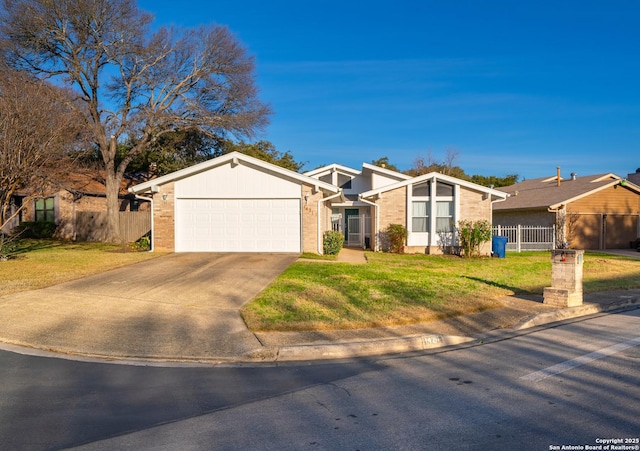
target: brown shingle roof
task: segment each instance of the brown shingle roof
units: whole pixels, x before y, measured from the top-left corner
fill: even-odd
[[[526,209],[545,209],[558,204],[566,203],[608,186],[622,179],[611,173],[605,173],[566,179],[560,178],[560,186],[558,186],[556,176],[545,178],[531,179],[511,186],[496,188],[511,195],[505,201],[495,203],[493,207],[494,211]]]

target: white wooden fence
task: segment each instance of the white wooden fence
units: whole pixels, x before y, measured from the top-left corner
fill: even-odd
[[[504,236],[508,237],[507,246],[507,250],[514,250],[518,252],[525,250],[550,250],[555,248],[555,226],[526,226],[522,225],[512,226],[502,226],[498,225],[493,227],[493,235]]]

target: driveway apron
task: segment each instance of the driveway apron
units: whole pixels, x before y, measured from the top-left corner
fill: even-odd
[[[66,353],[105,357],[183,360],[205,360],[229,358],[261,349],[260,341],[246,328],[238,309],[253,298],[298,257],[292,254],[241,254],[175,253],[148,261],[47,288],[0,297],[0,341],[7,343]]]

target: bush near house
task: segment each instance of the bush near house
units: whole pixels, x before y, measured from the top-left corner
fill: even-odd
[[[404,248],[408,235],[408,231],[403,225],[399,224],[391,224],[387,227],[386,232],[387,238],[389,242],[391,252],[400,254],[404,253]]]
[[[329,255],[337,255],[343,247],[344,240],[344,236],[341,232],[335,231],[325,231],[323,239],[323,250],[324,254]]]
[[[47,239],[52,238],[56,230],[56,226],[55,222],[49,221],[24,221],[15,229],[14,234],[18,235],[21,239],[25,239],[29,238],[34,239]]]
[[[490,223],[486,220],[473,221],[469,220],[461,220],[458,224],[458,234],[461,248],[462,248],[464,257],[468,258],[480,255],[480,246],[484,243],[490,241],[492,236],[492,228]]]

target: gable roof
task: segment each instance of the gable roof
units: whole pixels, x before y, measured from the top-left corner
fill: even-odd
[[[283,178],[314,186],[318,190],[336,194],[341,192],[340,188],[322,181],[264,161],[235,151],[221,156],[157,178],[134,186],[128,189],[131,192],[137,194],[148,192],[152,192],[162,185],[168,183],[180,180],[199,173],[227,164],[242,164],[268,172]]]
[[[380,194],[384,192],[411,185],[428,181],[433,179],[440,180],[449,184],[457,185],[479,192],[491,195],[492,200],[503,200],[507,198],[507,194],[494,189],[490,188],[460,179],[442,174],[437,172],[431,172],[392,184],[368,191],[360,195],[361,198],[369,198]]]
[[[45,186],[41,191],[37,191],[38,196],[51,196],[62,191],[66,191],[77,197],[87,196],[100,197],[106,197],[105,175],[104,170],[99,170],[80,167],[68,172],[55,174],[47,182]],[[138,182],[143,181],[142,177],[125,176],[120,184],[119,193],[120,197],[128,195],[128,188]],[[32,195],[34,193],[28,189],[23,189],[16,192],[15,195],[21,197]]]
[[[346,174],[355,175],[353,176],[360,175],[361,171],[334,163],[329,165],[323,166],[310,171],[305,172],[304,175],[311,177],[320,177],[327,174],[334,172],[341,172]]]
[[[406,180],[413,178],[406,174],[378,166],[371,164],[363,163],[363,172],[366,170],[372,172],[376,172],[384,175],[389,177]]]
[[[510,195],[507,200],[494,207],[495,210],[549,209],[554,210],[564,205],[616,185],[623,183],[623,179],[612,173],[599,174],[565,179],[561,177],[559,187],[557,176],[533,179],[509,186],[496,188]],[[640,193],[640,188],[629,182],[624,181],[625,185],[631,189]]]
[[[319,177],[334,172],[339,172],[355,176],[359,175],[365,172],[374,172],[393,178],[400,180],[410,179],[411,176],[398,172],[367,163],[362,163],[362,170],[355,169],[337,164],[333,164],[320,167],[304,173],[306,175],[314,177]]]

